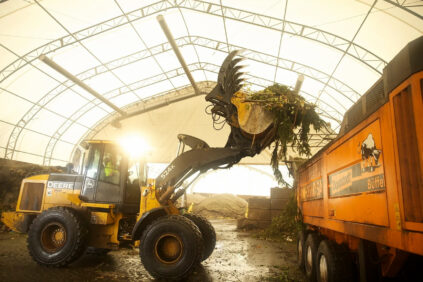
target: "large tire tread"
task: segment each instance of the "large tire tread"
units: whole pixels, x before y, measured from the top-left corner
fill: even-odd
[[[297,235],[297,242],[296,249],[297,259],[297,263],[298,267],[302,270],[304,270],[305,264],[305,254],[304,256],[305,239],[307,235],[304,230],[300,230]],[[299,245],[301,244],[301,254],[299,250]]]
[[[196,263],[200,261],[203,251],[203,240],[199,229],[192,221],[185,217],[180,215],[167,215],[158,218],[149,225],[142,234],[140,241],[140,255],[141,261],[146,269],[153,277],[158,279],[175,280],[180,280],[185,278],[191,274],[195,267]],[[173,224],[182,225],[186,230],[190,230],[190,232],[193,232],[194,241],[190,244],[194,249],[195,257],[191,261],[191,263],[184,271],[175,273],[160,273],[153,264],[151,256],[145,251],[145,245],[149,235],[156,227],[162,224]]]
[[[332,241],[328,240],[323,240],[320,244],[317,253],[316,260],[317,268],[316,266],[317,281],[321,281],[320,271],[319,264],[321,255],[324,255],[327,262],[328,269],[327,274],[328,274],[327,281],[329,282],[342,281],[349,282],[353,280],[352,263],[351,257],[347,250],[344,246],[338,245]]]
[[[316,281],[317,276],[316,273],[316,267],[317,269],[316,260],[317,252],[319,244],[321,239],[319,235],[315,232],[311,232],[307,235],[306,240],[304,246],[305,269],[305,273],[309,281]],[[312,256],[312,260],[311,265],[312,266],[308,267],[308,250],[310,246]]]
[[[49,267],[62,267],[71,263],[80,257],[84,253],[86,246],[88,235],[87,225],[81,220],[77,213],[70,208],[64,207],[54,207],[44,211],[34,219],[29,229],[27,241],[27,246],[30,255],[38,264]],[[36,253],[39,252],[36,248],[41,248],[40,243],[36,241],[38,236],[36,233],[38,229],[42,228],[46,217],[49,217],[53,213],[62,216],[67,224],[72,224],[75,229],[71,231],[76,235],[70,253],[56,260],[51,260],[44,258]]]
[[[202,261],[206,260],[213,252],[216,244],[216,235],[215,230],[211,223],[204,217],[199,215],[188,213],[187,213],[183,215],[195,223],[194,224],[199,228],[203,239],[203,242],[204,246],[202,255],[201,260]]]

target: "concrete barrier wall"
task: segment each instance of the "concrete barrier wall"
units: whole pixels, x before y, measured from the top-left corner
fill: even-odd
[[[238,225],[239,228],[265,228],[270,225],[273,218],[281,215],[293,192],[293,189],[283,188],[271,188],[270,198],[265,198],[259,197],[250,198],[246,201],[248,202],[246,213],[246,218],[239,220]]]

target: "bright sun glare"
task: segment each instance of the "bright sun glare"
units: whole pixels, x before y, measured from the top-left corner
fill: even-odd
[[[143,137],[137,134],[129,134],[120,138],[118,141],[121,146],[131,157],[136,158],[140,158],[146,156],[151,149],[149,145]]]

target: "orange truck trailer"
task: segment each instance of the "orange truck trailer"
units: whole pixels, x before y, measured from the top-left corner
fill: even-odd
[[[325,281],[378,281],[387,277],[401,277],[416,281],[423,281],[423,268],[412,274],[404,274],[406,268],[420,266],[423,259],[423,72],[423,36],[407,45],[385,68],[381,77],[346,113],[342,122],[340,132],[336,139],[331,142],[299,168],[297,177],[297,200],[303,227],[298,236],[297,245],[298,262],[310,280]]]

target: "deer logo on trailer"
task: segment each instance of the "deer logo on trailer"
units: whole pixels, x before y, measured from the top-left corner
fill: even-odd
[[[364,172],[368,171],[373,172],[376,168],[380,166],[379,161],[380,156],[382,152],[382,150],[376,148],[375,142],[372,134],[370,132],[366,139],[362,142],[361,147],[362,164],[361,166],[362,172]]]

